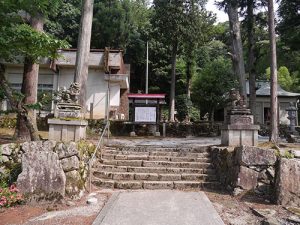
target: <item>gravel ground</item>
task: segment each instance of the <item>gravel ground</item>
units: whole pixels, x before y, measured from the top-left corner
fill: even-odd
[[[300,220],[300,215],[293,214],[283,207],[278,205],[272,204],[267,200],[258,197],[251,194],[246,194],[248,195],[234,197],[226,193],[209,192],[205,192],[208,197],[221,217],[225,224],[230,225],[258,225],[262,224],[283,225],[300,225],[300,223],[289,221],[289,219],[294,218]],[[266,217],[260,216],[254,211],[259,211],[266,212]],[[272,223],[261,223],[268,218],[274,221]]]
[[[77,201],[73,200],[66,200],[62,203],[58,204],[52,203],[47,203],[31,204],[5,209],[0,212],[0,224],[3,225],[59,225],[91,225],[100,211],[104,206],[109,198],[112,192],[111,190],[100,190],[94,191],[92,196],[87,194]],[[86,201],[91,197],[95,197],[99,201],[95,204],[87,204]]]

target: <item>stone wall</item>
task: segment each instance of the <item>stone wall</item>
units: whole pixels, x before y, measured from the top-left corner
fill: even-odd
[[[291,207],[300,207],[300,159],[295,158],[291,159],[281,158],[276,171],[276,193],[277,203],[283,205]]]
[[[252,190],[254,190],[257,194],[266,196],[271,197],[274,189],[275,169],[276,159],[275,150],[268,150],[255,147],[241,146],[233,149],[221,148],[214,147],[212,150],[213,162],[217,172],[220,182],[224,185],[235,195]]]
[[[212,157],[212,162],[215,168],[219,180],[224,187],[235,195],[246,193],[253,190],[255,194],[265,197],[272,201],[282,205],[300,207],[300,156],[299,151],[288,152],[284,151],[279,152],[273,149],[264,149],[256,147],[241,146],[233,149],[225,147],[212,147],[211,151]]]
[[[66,143],[51,141],[37,141],[35,142],[25,142],[20,145],[18,144],[8,144],[0,145],[0,149],[2,165],[0,168],[0,178],[12,182],[17,181],[17,184],[22,193],[30,195],[42,197],[46,199],[59,198],[66,196],[76,198],[80,196],[85,187],[88,176],[88,167],[87,163],[91,155],[95,148],[94,144],[89,144],[85,142],[72,142]],[[11,165],[21,165],[21,169],[19,171],[13,171]],[[16,173],[14,179],[8,179],[13,172]]]

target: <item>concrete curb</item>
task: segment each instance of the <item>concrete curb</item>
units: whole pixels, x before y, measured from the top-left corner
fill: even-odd
[[[113,194],[105,205],[100,212],[94,221],[92,225],[101,225],[102,222],[107,214],[107,213],[110,209],[114,207],[115,203],[119,196],[120,192],[116,192],[118,193],[113,193]]]

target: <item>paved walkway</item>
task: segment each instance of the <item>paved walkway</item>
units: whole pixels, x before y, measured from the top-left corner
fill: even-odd
[[[142,191],[120,192],[114,194],[102,210],[92,225],[224,225],[220,217],[207,197],[203,192],[190,192],[176,191],[160,190],[158,191]]]

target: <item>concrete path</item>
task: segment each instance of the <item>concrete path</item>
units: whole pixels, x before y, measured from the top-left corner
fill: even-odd
[[[102,210],[92,225],[225,225],[207,197],[203,192],[185,192],[179,191],[160,190],[156,191],[140,191],[115,193]]]

